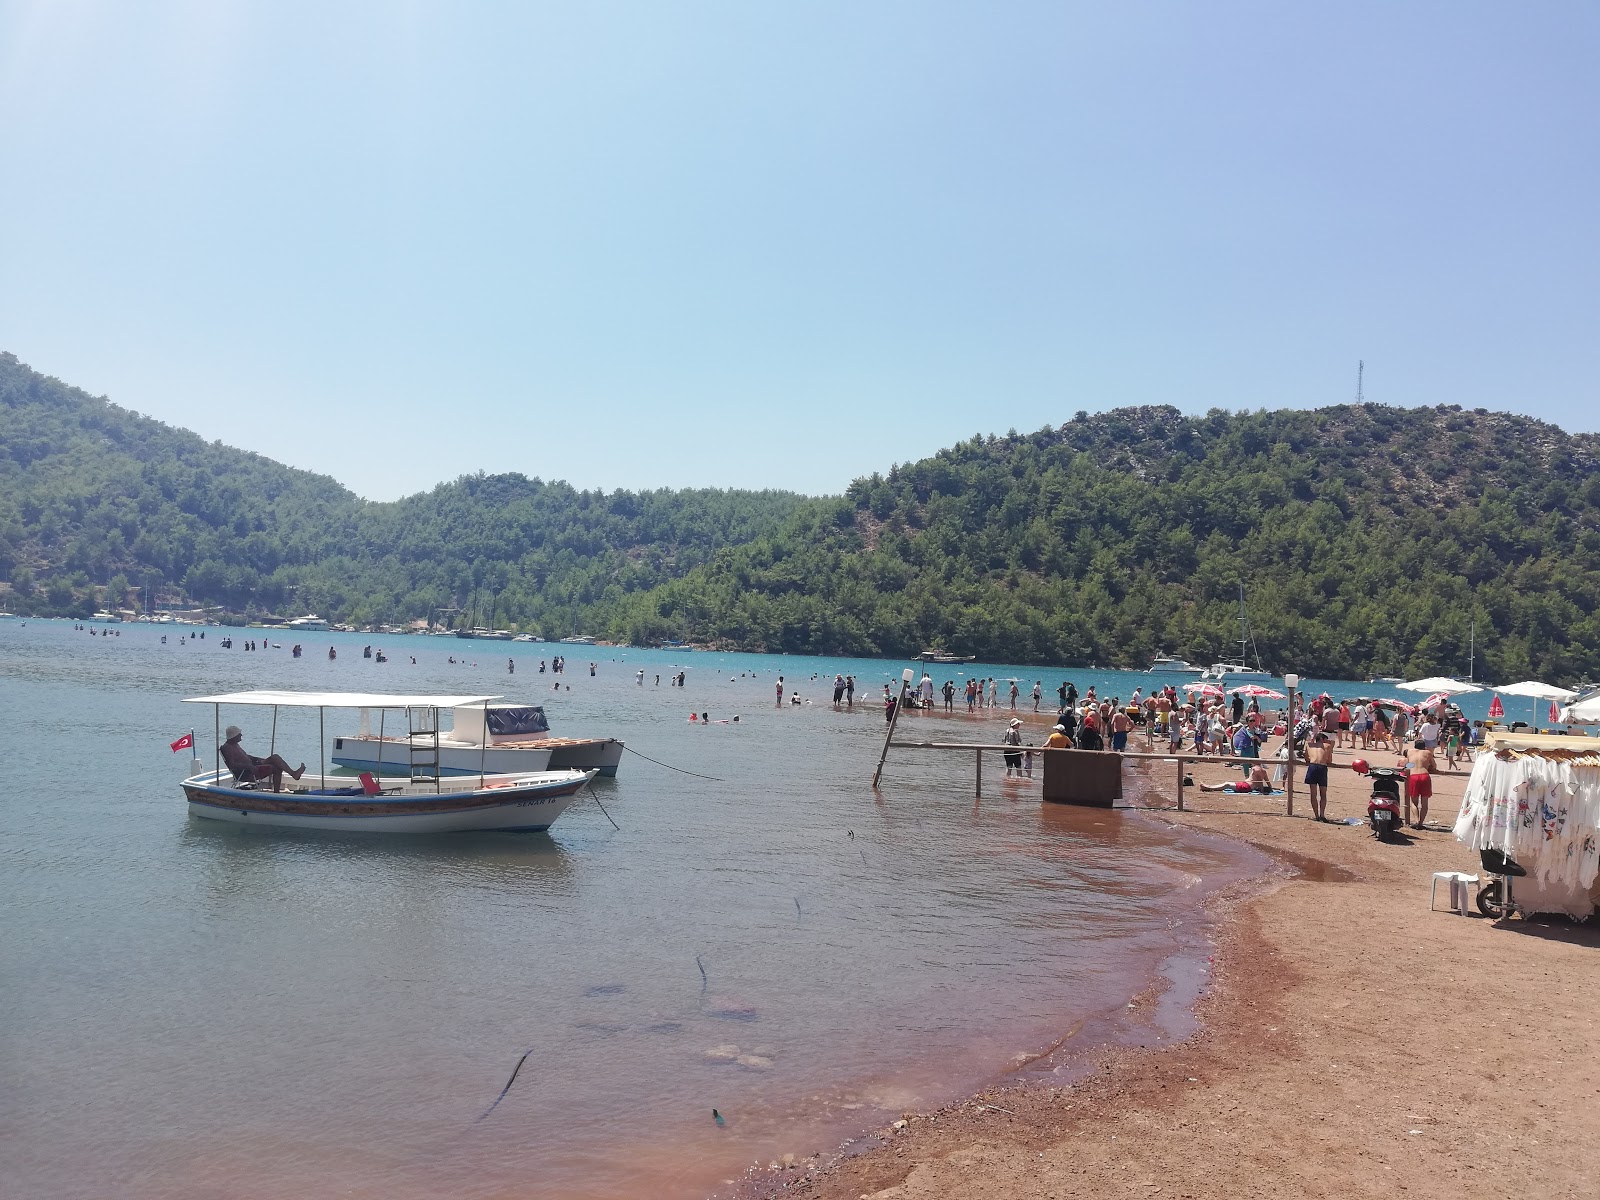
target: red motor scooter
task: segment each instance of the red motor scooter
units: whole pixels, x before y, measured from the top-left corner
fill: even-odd
[[[1404,785],[1405,771],[1395,768],[1369,767],[1364,760],[1357,759],[1350,764],[1357,773],[1369,775],[1371,782],[1371,791],[1367,811],[1368,822],[1373,836],[1383,841],[1393,840],[1403,828],[1401,810],[1401,790]]]

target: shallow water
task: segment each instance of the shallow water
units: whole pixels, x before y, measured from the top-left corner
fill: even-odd
[[[938,1104],[994,1080],[1080,1022],[1102,1025],[1175,954],[1194,951],[1202,895],[1255,866],[1254,856],[1214,841],[1183,839],[1136,815],[1040,806],[1034,784],[1005,784],[991,767],[983,801],[972,799],[970,756],[907,751],[892,756],[880,796],[868,787],[884,724],[875,704],[835,714],[824,689],[834,670],[853,671],[872,689],[898,669],[885,663],[302,633],[308,656],[220,649],[220,629],[180,643],[185,627],[122,626],[120,638],[90,637],[67,622],[0,621],[0,699],[11,724],[0,790],[0,880],[7,911],[0,993],[6,1014],[0,1189],[14,1196],[700,1196],[755,1162],[822,1151],[909,1108]],[[187,817],[176,784],[189,760],[165,744],[193,726],[210,764],[212,711],[180,697],[257,686],[497,693],[546,705],[556,734],[615,734],[650,757],[716,778],[705,781],[626,755],[619,779],[594,785],[621,831],[585,800],[547,834],[378,839],[244,829]],[[916,736],[995,741],[1009,713],[906,718]],[[294,760],[318,756],[317,714],[282,713],[276,743]],[[263,751],[271,712],[235,709],[222,714]],[[536,667],[559,648],[571,652],[561,692]],[[775,708],[776,673],[816,704]],[[525,1050],[531,1052],[506,1097],[483,1117]],[[329,713],[327,736],[353,728],[354,716]],[[364,643],[386,646],[389,664],[360,658]],[[1076,671],[1079,686],[1128,680]],[[688,724],[690,710],[740,722]],[[666,683],[677,665],[690,674],[682,692]]]

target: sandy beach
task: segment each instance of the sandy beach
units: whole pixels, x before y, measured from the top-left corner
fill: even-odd
[[[1186,813],[1172,807],[1170,770],[1146,773],[1129,762],[1125,781],[1156,820],[1239,838],[1270,852],[1283,864],[1271,877],[1217,903],[1222,921],[1210,985],[1197,1008],[1202,1031],[1179,1044],[1087,1051],[1071,1087],[1015,1082],[938,1113],[911,1114],[815,1175],[788,1171],[772,1193],[829,1200],[946,1200],[950,1198],[1374,1196],[1455,1197],[1466,1195],[1593,1196],[1600,1176],[1600,930],[1559,920],[1508,923],[1428,910],[1431,872],[1478,869],[1474,857],[1450,836],[1465,777],[1440,777],[1429,826],[1406,845],[1377,843],[1363,826],[1314,823],[1298,786],[1295,818],[1285,817],[1282,798],[1185,791]],[[1365,780],[1337,770],[1329,793],[1331,818],[1365,815]],[[1194,771],[1197,784],[1238,776],[1224,766],[1205,765]]]

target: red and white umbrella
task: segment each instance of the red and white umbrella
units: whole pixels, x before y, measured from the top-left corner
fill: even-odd
[[[1560,723],[1560,707],[1558,701],[1552,699],[1550,705],[1548,716],[1549,723],[1553,725]]]
[[[1285,694],[1264,686],[1256,684],[1247,684],[1231,689],[1233,694],[1248,697],[1278,699],[1286,699]]]
[[[1416,706],[1418,710],[1428,710],[1435,706],[1443,703],[1449,699],[1450,693],[1445,691],[1441,691],[1429,696],[1423,700]],[[1493,711],[1491,708],[1491,716]]]
[[[1184,684],[1184,690],[1198,695],[1219,697],[1225,694],[1224,690],[1219,686],[1213,683],[1197,683]]]
[[[1493,698],[1488,710],[1488,717],[1492,719],[1500,719],[1504,717],[1504,709],[1500,698],[1497,693]]]

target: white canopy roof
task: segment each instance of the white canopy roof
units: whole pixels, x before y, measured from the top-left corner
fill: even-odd
[[[184,702],[313,708],[375,708],[392,709],[415,708],[449,708],[471,705],[480,705],[501,698],[497,696],[472,695],[458,696],[389,694],[353,692],[308,692],[265,689],[199,697],[187,698]]]
[[[1403,689],[1427,693],[1444,692],[1452,694],[1479,692],[1485,690],[1480,686],[1446,677],[1429,677],[1424,679],[1400,683],[1395,686]]]
[[[1570,700],[1577,696],[1576,692],[1537,681],[1524,681],[1493,689],[1502,694],[1540,699]]]
[[[1579,698],[1561,713],[1562,721],[1569,724],[1600,724],[1600,689],[1595,689]]]

